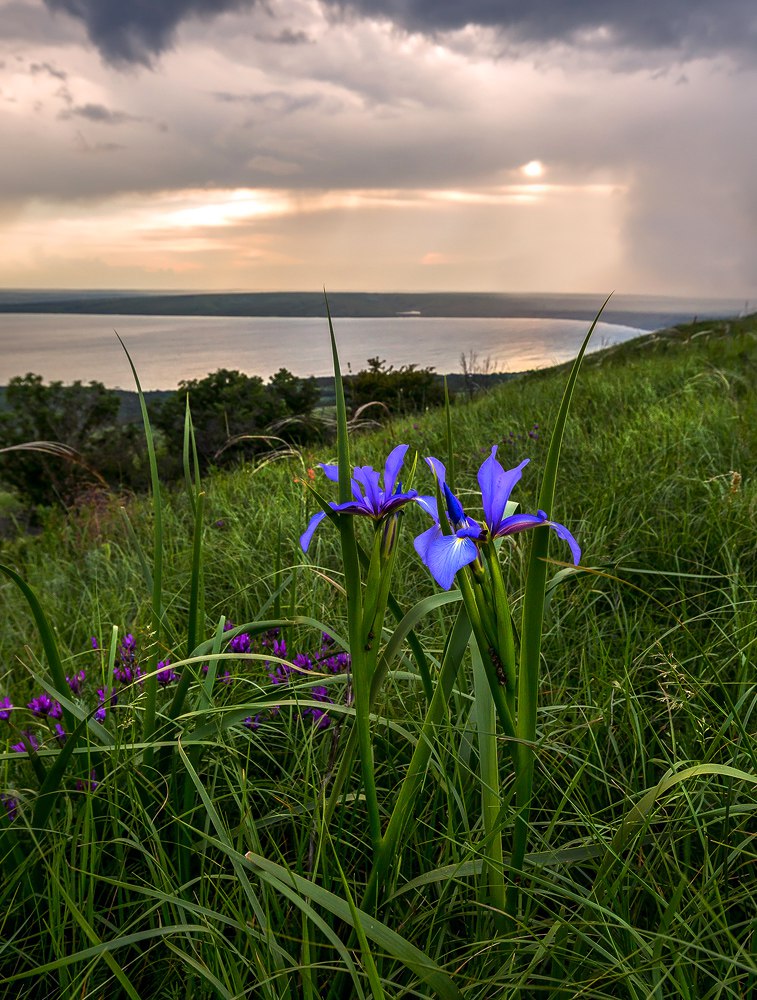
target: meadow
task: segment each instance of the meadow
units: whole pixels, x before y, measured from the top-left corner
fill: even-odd
[[[327,454],[294,451],[199,478],[187,419],[184,488],[153,483],[151,496],[100,496],[64,514],[50,511],[41,533],[3,541],[0,695],[0,996],[19,998],[305,998],[626,998],[745,999],[757,994],[757,479],[757,317],[676,327],[587,357],[579,373],[568,365],[520,377],[475,398],[359,434],[343,431]],[[578,567],[565,540],[546,528],[472,538],[454,505],[482,524],[477,473],[495,445],[504,470],[530,459],[511,495],[521,513],[546,509],[582,546]],[[380,516],[325,515],[305,554],[299,540],[322,501],[349,500],[348,465],[378,469],[400,443],[409,446],[395,492],[385,481]],[[478,547],[449,590],[437,585],[412,542],[435,523],[414,499],[386,506],[413,490],[438,498],[439,535]],[[453,499],[435,481],[425,456],[442,460]]]

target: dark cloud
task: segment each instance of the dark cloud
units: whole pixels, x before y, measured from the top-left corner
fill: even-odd
[[[253,94],[241,94],[223,91],[213,93],[214,100],[224,103],[237,103],[260,108],[265,112],[279,116],[292,114],[303,109],[313,109],[325,103],[321,95],[315,94],[297,95],[278,90]]]
[[[113,110],[99,104],[88,103],[84,105],[70,107],[60,112],[58,117],[65,120],[76,118],[83,118],[91,122],[112,125],[119,125],[134,122],[141,122],[145,119],[121,111]]]
[[[182,21],[191,18],[209,19],[229,11],[247,9],[254,6],[258,0],[43,0],[51,11],[61,11],[83,22],[90,38],[106,61],[116,64],[134,63],[150,66],[154,57],[172,46],[177,28]]]
[[[270,39],[278,44],[287,45],[296,45],[307,44],[312,41],[305,31],[298,30],[294,30],[286,28]]]
[[[47,61],[42,63],[31,63],[29,67],[29,72],[34,76],[42,74],[47,75],[65,82],[68,78],[67,72],[58,68]]]
[[[470,25],[479,25],[503,30],[513,41],[539,44],[561,42],[584,43],[599,47],[627,47],[646,50],[675,50],[685,55],[704,54],[726,49],[754,50],[757,45],[757,4],[752,0],[658,0],[532,0],[388,0],[323,0],[327,5],[342,12],[387,19],[407,29],[427,33],[454,31]]]

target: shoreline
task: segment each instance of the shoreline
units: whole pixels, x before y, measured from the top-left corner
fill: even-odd
[[[323,292],[188,293],[4,290],[0,289],[0,314],[39,314],[198,318],[284,318],[325,319],[326,313]],[[405,319],[410,325],[416,319],[542,319],[592,321],[605,300],[606,294],[568,293],[469,293],[463,292],[425,293],[370,293],[328,292],[329,310],[333,319]],[[704,318],[713,319],[748,311],[749,301],[742,298],[677,297],[618,294],[611,298],[602,315],[603,322],[646,329],[650,332],[663,327]]]

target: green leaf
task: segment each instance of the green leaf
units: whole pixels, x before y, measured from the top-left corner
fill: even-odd
[[[141,411],[148,454],[153,502],[154,534],[152,576],[152,604],[153,650],[150,655],[144,683],[145,703],[143,738],[148,741],[155,729],[158,686],[157,668],[163,619],[162,595],[163,541],[162,508],[160,483],[153,435],[146,403],[137,372],[130,355],[121,337],[116,334],[125,353],[135,381]],[[145,757],[146,764],[151,762],[151,754],[149,750]]]
[[[707,764],[698,764],[679,771],[669,771],[654,788],[648,790],[641,800],[632,807],[615,834],[602,862],[594,882],[594,891],[600,902],[607,894],[607,875],[614,861],[619,858],[622,852],[634,834],[649,821],[653,809],[661,797],[680,783],[702,775],[710,775],[741,780],[757,785],[757,776],[727,765]]]
[[[445,1000],[463,1000],[463,995],[447,974],[427,955],[376,918],[363,910],[357,908],[356,913],[366,937],[390,956],[400,962],[412,971],[435,991],[435,995]],[[320,906],[351,927],[355,927],[354,918],[348,902],[320,886],[253,852],[248,852],[245,857],[251,869],[263,880],[276,887],[292,890]]]
[[[11,579],[21,592],[28,603],[38,631],[49,667],[55,688],[59,691],[67,690],[67,683],[54,632],[33,589],[13,570],[4,564],[0,564],[0,570]],[[71,733],[75,727],[75,718],[69,709],[63,706],[63,718],[66,730]]]

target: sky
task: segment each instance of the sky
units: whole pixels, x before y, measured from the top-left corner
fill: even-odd
[[[757,5],[748,0],[238,0],[0,0],[0,287],[214,290],[297,290],[571,292],[757,297]]]

